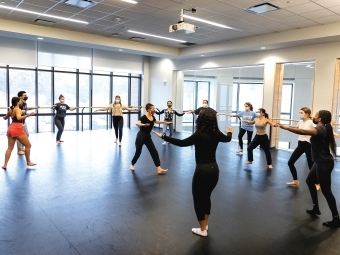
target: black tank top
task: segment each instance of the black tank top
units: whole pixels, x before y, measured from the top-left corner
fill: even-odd
[[[22,120],[18,120],[16,116],[14,116],[12,117],[11,115],[12,121],[13,122],[20,123],[24,123],[23,122]]]

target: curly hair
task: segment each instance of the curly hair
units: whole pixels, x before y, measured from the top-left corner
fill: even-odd
[[[321,119],[321,122],[325,125],[327,133],[327,136],[329,140],[329,146],[334,157],[336,154],[336,144],[333,133],[333,129],[331,123],[332,117],[331,112],[330,112],[327,110],[320,110],[318,114]]]
[[[220,132],[218,126],[216,115],[216,112],[213,110],[208,108],[200,111],[198,118],[196,120],[196,132],[207,133],[211,133],[216,132],[214,133]]]

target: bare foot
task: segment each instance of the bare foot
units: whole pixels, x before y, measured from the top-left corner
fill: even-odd
[[[18,150],[18,155],[24,155],[25,153],[25,151],[20,150],[19,152]]]
[[[298,186],[299,185],[299,181],[298,180],[294,180],[291,182],[287,182],[285,183],[289,186]]]
[[[116,143],[118,142],[118,139],[117,139],[113,142]]]
[[[252,164],[252,161],[248,161],[243,164]]]
[[[158,174],[160,175],[164,174],[169,170],[167,169],[158,168],[157,171],[158,169]]]
[[[315,184],[316,189],[317,191],[320,190],[320,184]]]
[[[7,168],[7,166],[5,165],[1,167],[3,168],[2,169],[6,170]]]
[[[268,165],[269,170],[270,169],[273,169],[273,166],[272,165]]]
[[[130,170],[134,171],[135,170],[134,165],[130,165]]]
[[[59,141],[57,141],[56,144],[59,145],[62,143]]]
[[[28,165],[26,166],[35,166],[36,164],[37,163],[30,162],[26,164]]]
[[[236,153],[243,153],[243,150],[241,149],[239,150],[237,150]]]

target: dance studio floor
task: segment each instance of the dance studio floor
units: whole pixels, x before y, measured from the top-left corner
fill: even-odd
[[[63,134],[64,145],[56,146],[53,133],[31,134],[32,150],[32,161],[39,163],[34,170],[26,169],[24,157],[13,153],[6,171],[0,171],[0,255],[29,254],[35,255],[46,254],[86,255],[113,254],[172,254],[176,255],[189,254],[206,254],[219,255],[232,254],[269,255],[292,254],[297,255],[308,254],[320,254],[325,255],[340,254],[340,230],[332,230],[322,226],[322,222],[332,218],[325,200],[320,191],[319,196],[322,215],[314,220],[304,210],[311,207],[311,200],[305,181],[308,170],[304,156],[296,163],[301,184],[299,188],[286,187],[285,182],[292,179],[287,164],[290,152],[272,151],[274,169],[267,170],[264,153],[257,149],[254,154],[255,160],[253,165],[245,167],[246,153],[242,156],[236,155],[237,143],[233,142],[219,145],[217,153],[217,160],[220,167],[220,177],[219,182],[212,196],[212,212],[209,224],[209,236],[205,238],[191,234],[191,227],[199,227],[193,208],[191,192],[191,180],[195,166],[194,147],[181,148],[170,145],[163,146],[159,137],[153,136],[163,167],[169,168],[168,175],[158,176],[150,156],[145,146],[133,173],[128,169],[134,152],[134,140],[137,132],[136,128],[124,129],[123,145],[120,149],[114,142],[114,130],[86,131],[82,132],[68,131]],[[336,162],[336,167],[333,173],[333,190],[340,210],[340,164]],[[6,135],[0,135],[0,158],[2,163],[7,144]],[[188,135],[175,133],[175,136],[184,138]]]

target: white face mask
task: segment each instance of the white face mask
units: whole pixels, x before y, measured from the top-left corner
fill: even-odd
[[[117,104],[120,103],[120,100],[115,100],[116,105]]]
[[[208,107],[208,104],[204,103],[203,102],[203,107]]]
[[[256,115],[257,117],[261,117],[261,114],[257,112]]]
[[[248,111],[249,109],[250,108],[246,106],[245,109],[245,111]]]
[[[300,120],[304,120],[304,115],[300,115]]]

